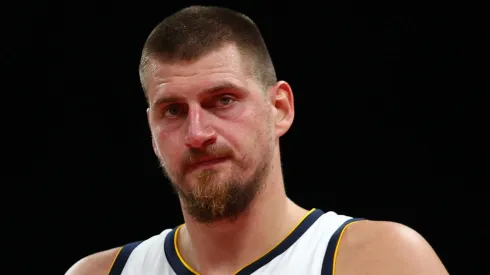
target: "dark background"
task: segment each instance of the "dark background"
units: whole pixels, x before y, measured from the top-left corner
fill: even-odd
[[[269,47],[279,78],[290,82],[295,96],[296,119],[291,130],[282,140],[283,165],[288,195],[305,208],[315,207],[357,217],[401,222],[417,230],[432,244],[451,274],[485,274],[483,242],[489,224],[484,211],[487,194],[484,190],[484,139],[482,134],[486,129],[480,95],[489,92],[476,81],[485,75],[481,69],[481,40],[488,32],[477,32],[483,21],[479,7],[408,2],[383,4],[340,2],[315,3],[297,2],[274,4],[268,1],[224,5],[248,14],[259,26]],[[146,104],[138,77],[138,64],[143,43],[152,28],[166,16],[190,4],[224,4],[219,2],[138,2],[73,3],[58,5],[47,3],[16,3],[3,11],[13,19],[3,19],[2,63],[5,70],[3,95],[13,99],[3,101],[5,150],[9,166],[3,172],[5,188],[3,204],[6,226],[13,234],[3,236],[18,243],[21,252],[13,253],[16,259],[28,259],[50,266],[47,273],[62,274],[77,260],[89,254],[152,236],[182,221],[178,200],[162,175],[152,149],[145,111]],[[14,274],[22,273],[18,266]],[[37,267],[29,264],[21,268]]]

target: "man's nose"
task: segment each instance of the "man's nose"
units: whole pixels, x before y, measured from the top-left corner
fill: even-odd
[[[197,148],[199,149],[204,148],[216,142],[217,137],[215,132],[210,122],[210,114],[207,114],[206,111],[200,108],[196,108],[192,110],[189,110],[187,124],[188,122],[187,132],[185,136],[185,144],[190,148]]]

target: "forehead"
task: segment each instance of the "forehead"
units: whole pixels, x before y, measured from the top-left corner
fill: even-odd
[[[149,99],[161,96],[164,94],[176,94],[183,95],[186,93],[191,93],[213,88],[213,86],[233,86],[240,87],[244,89],[248,88],[253,77],[248,71],[242,55],[234,45],[226,45],[221,48],[193,61],[181,61],[172,63],[162,62],[155,59],[150,60],[146,76],[148,95]]]

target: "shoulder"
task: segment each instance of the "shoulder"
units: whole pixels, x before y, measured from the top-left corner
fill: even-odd
[[[346,228],[338,247],[338,254],[336,258],[336,275],[365,274],[377,274],[381,275],[388,274],[447,275],[448,273],[437,255],[431,246],[418,232],[407,226],[396,222],[363,220],[352,224]]]
[[[118,247],[103,251],[92,254],[81,259],[68,269],[65,275],[108,275],[113,263],[121,248],[122,247]]]

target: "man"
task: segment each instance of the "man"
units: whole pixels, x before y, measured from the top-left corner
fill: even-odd
[[[90,255],[76,263],[66,273],[70,275],[91,274],[135,275],[206,274],[274,274],[287,275],[326,274],[344,275],[365,274],[388,275],[442,275],[448,273],[431,246],[415,231],[403,225],[391,222],[360,220],[330,212],[303,209],[286,196],[281,167],[279,138],[287,132],[295,117],[292,88],[285,81],[277,81],[274,68],[262,36],[254,23],[247,17],[225,8],[193,6],[186,8],[167,18],[154,29],[145,43],[140,64],[140,77],[149,105],[147,113],[154,149],[168,178],[179,195],[185,223],[146,240]]]

